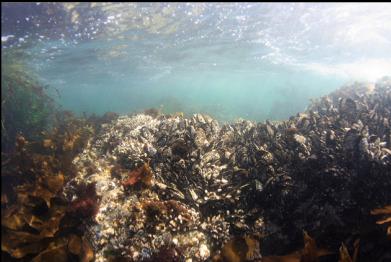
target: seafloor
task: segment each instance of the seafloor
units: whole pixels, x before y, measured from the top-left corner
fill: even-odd
[[[2,216],[2,245],[3,257],[9,260],[28,257],[37,261],[49,261],[50,255],[65,256],[65,261],[239,261],[390,261],[391,257],[391,98],[391,80],[384,79],[375,85],[356,84],[344,87],[312,103],[307,110],[285,121],[257,123],[243,120],[228,124],[222,124],[206,115],[197,114],[187,118],[180,114],[163,115],[154,110],[127,116],[106,115],[106,119],[89,126],[90,135],[79,133],[74,137],[64,136],[60,140],[53,137],[42,142],[40,157],[33,157],[33,147],[28,148],[28,141],[18,140],[19,155],[10,157],[7,163],[2,163],[8,176],[15,171],[10,165],[37,165],[34,170],[49,169],[57,176],[37,175],[30,182],[29,190],[16,187],[20,181],[11,183],[15,191],[9,189],[7,201],[2,201],[2,208],[6,215]],[[72,149],[78,140],[83,139],[78,151],[67,155],[67,146]],[[26,211],[26,206],[44,205],[42,212]],[[45,202],[38,204],[26,198],[31,195]],[[60,145],[63,153],[49,153]],[[45,244],[35,244],[36,249],[25,247],[46,240]],[[55,205],[61,206],[54,214],[50,213]],[[22,236],[28,238],[23,242],[14,239]],[[55,219],[50,226],[41,226]],[[30,214],[30,219],[22,219],[26,214]],[[47,238],[58,241],[54,245]],[[64,162],[52,164],[57,159]],[[382,214],[388,216],[382,222]],[[77,225],[68,222],[78,220]],[[39,219],[41,225],[33,224]]]

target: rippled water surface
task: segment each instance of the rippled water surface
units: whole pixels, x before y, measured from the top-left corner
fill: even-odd
[[[391,5],[386,3],[372,4],[347,3],[343,4],[331,3],[154,3],[35,3],[15,4],[2,4],[2,53],[18,45],[30,55],[29,64],[49,87],[53,95],[63,107],[77,112],[100,113],[111,111],[126,113],[152,107],[160,108],[165,112],[182,111],[186,113],[202,112],[210,114],[221,120],[233,120],[240,117],[254,120],[283,119],[305,109],[310,99],[329,93],[345,83],[358,80],[373,81],[391,72]]]

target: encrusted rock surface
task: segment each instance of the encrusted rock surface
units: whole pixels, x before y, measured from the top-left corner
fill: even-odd
[[[96,250],[96,261],[106,261],[111,257],[122,257],[130,261],[151,261],[160,250],[167,248],[178,261],[204,261],[221,248],[222,244],[233,236],[258,233],[264,236],[261,250],[265,253],[279,252],[294,247],[291,243],[300,238],[302,229],[313,232],[313,236],[323,239],[324,244],[333,247],[338,245],[353,231],[370,222],[364,219],[359,223],[353,222],[366,216],[370,209],[391,202],[391,82],[386,79],[375,86],[346,87],[312,103],[306,112],[298,114],[286,121],[258,123],[243,120],[230,124],[220,124],[209,116],[198,114],[188,118],[178,115],[154,117],[144,114],[120,117],[111,123],[103,125],[100,132],[74,161],[79,170],[79,174],[72,183],[96,183],[96,190],[100,198],[100,208],[94,223],[89,226],[89,237]],[[148,162],[153,176],[150,186],[140,185],[126,186],[122,184],[130,172]],[[69,187],[65,192],[71,198],[73,192]]]

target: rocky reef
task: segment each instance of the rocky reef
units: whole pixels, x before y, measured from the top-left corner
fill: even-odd
[[[309,232],[320,245],[329,251],[330,261],[337,261],[338,250],[343,242],[344,251],[352,253],[357,238],[361,239],[360,249],[356,249],[359,261],[385,261],[391,257],[388,240],[384,228],[389,219],[380,225],[369,211],[391,204],[391,81],[386,78],[374,85],[354,85],[345,87],[315,101],[305,111],[285,121],[257,123],[243,120],[228,124],[222,124],[206,115],[197,114],[188,119],[180,115],[138,114],[120,117],[101,125],[99,131],[73,160],[78,175],[66,183],[63,193],[68,202],[83,198],[75,189],[81,184],[94,186],[99,207],[91,212],[96,218],[88,224],[86,236],[95,251],[95,261],[228,261],[262,261],[262,255],[265,261],[301,261],[297,260],[276,260],[271,255],[282,255],[302,248],[303,229]],[[226,252],[244,253],[231,260]],[[242,242],[257,252],[243,251]],[[78,201],[78,205],[88,206],[88,202]],[[230,240],[246,236],[243,241]],[[232,250],[225,243],[231,243]]]

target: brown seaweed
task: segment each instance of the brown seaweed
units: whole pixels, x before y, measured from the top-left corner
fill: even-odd
[[[93,131],[85,120],[75,118],[68,113],[61,124],[50,132],[41,133],[44,137],[38,141],[29,141],[23,136],[19,135],[16,139],[15,151],[7,154],[2,153],[2,182],[7,185],[2,187],[2,252],[7,254],[16,259],[23,259],[30,256],[32,261],[51,261],[55,259],[59,261],[68,261],[70,254],[78,255],[81,261],[91,261],[94,255],[91,246],[83,236],[83,232],[79,230],[78,220],[63,219],[71,209],[81,217],[90,216],[96,211],[96,195],[89,187],[83,188],[84,195],[80,193],[81,199],[85,202],[71,203],[66,201],[61,194],[65,182],[74,176],[75,170],[71,160],[84,146]],[[83,240],[75,242],[75,237]],[[89,198],[84,196],[89,193]],[[94,203],[89,203],[92,198]],[[79,254],[74,250],[80,250]]]
[[[149,109],[145,109],[143,113],[150,116],[154,118],[158,117],[161,113],[161,110],[156,108],[147,108]]]
[[[391,205],[388,205],[382,208],[373,209],[370,213],[373,215],[385,215],[385,218],[376,222],[378,224],[388,224],[387,229],[387,237],[391,239]]]
[[[254,261],[258,261],[261,257],[259,247],[259,241],[252,236],[245,236],[243,237],[236,237],[227,242],[222,248],[221,254],[213,257],[213,261],[218,262],[235,262]]]
[[[266,256],[259,260],[261,256],[260,254],[259,241],[255,237],[251,236],[240,237],[236,237],[226,243],[223,247],[220,254],[213,257],[213,262],[238,262],[251,261],[274,262],[315,262],[319,261],[319,257],[333,254],[334,253],[324,249],[318,248],[314,239],[310,237],[305,230],[303,233],[304,244],[304,248],[289,254],[281,256]]]
[[[137,184],[141,184],[149,188],[152,184],[152,173],[151,168],[150,168],[148,163],[144,163],[142,166],[134,170],[129,172],[126,180],[122,181],[122,185],[125,187],[133,186]]]
[[[76,194],[79,198],[71,202],[68,208],[67,213],[81,220],[89,218],[95,216],[98,211],[98,198],[95,187],[95,182],[90,184],[80,184],[77,186],[77,190]]]
[[[176,217],[180,215],[185,223],[193,220],[187,209],[181,205],[178,201],[172,200],[166,201],[147,201],[141,204],[146,213],[148,221],[153,224],[164,219],[168,219],[168,214],[172,215]]]
[[[357,239],[354,243],[354,248],[353,259],[350,255],[347,248],[343,242],[339,250],[339,262],[355,262],[357,261],[359,246],[359,239]]]
[[[156,253],[155,251],[149,259],[142,260],[148,262],[153,262],[157,261],[162,262],[180,262],[184,260],[183,255],[180,249],[177,247],[173,245],[165,245],[158,249]]]

